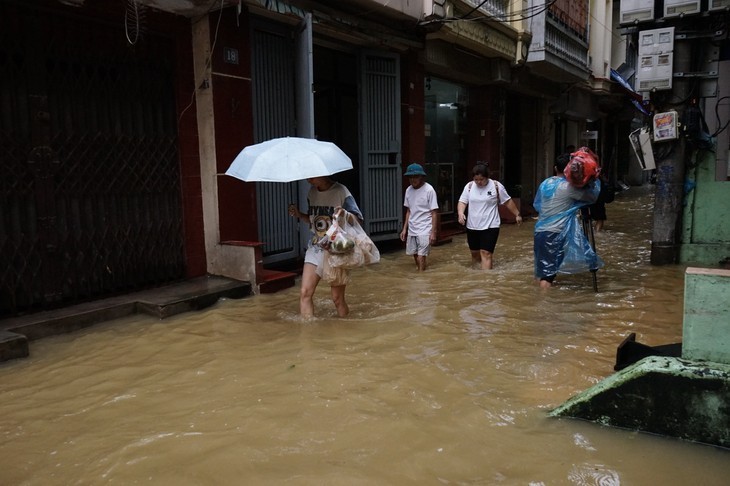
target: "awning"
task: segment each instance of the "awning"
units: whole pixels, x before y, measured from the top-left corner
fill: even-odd
[[[611,68],[610,73],[611,80],[617,82],[621,87],[632,103],[636,108],[638,110],[645,115],[650,115],[650,113],[647,109],[642,95],[634,90],[626,80],[617,71]]]

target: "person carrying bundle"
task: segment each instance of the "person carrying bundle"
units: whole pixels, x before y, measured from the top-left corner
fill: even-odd
[[[555,175],[543,181],[539,186],[533,205],[539,214],[534,231],[534,269],[535,279],[541,288],[551,288],[558,272],[565,273],[576,273],[587,270],[594,271],[604,264],[592,248],[578,221],[577,215],[580,208],[595,202],[599,195],[600,185],[598,178],[600,171],[596,155],[584,147],[571,154],[563,154],[557,158],[555,166]]]

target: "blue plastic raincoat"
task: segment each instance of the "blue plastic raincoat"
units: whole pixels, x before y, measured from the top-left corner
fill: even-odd
[[[572,274],[601,268],[604,264],[592,248],[578,218],[579,209],[596,201],[600,190],[600,180],[595,180],[589,183],[583,188],[574,187],[563,177],[555,176],[543,181],[539,187],[534,202],[534,208],[540,213],[535,228],[535,277],[540,278],[552,276],[558,273]]]

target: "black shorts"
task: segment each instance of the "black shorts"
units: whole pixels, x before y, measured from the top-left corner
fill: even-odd
[[[470,251],[477,251],[484,250],[493,253],[495,249],[499,234],[500,228],[492,228],[481,230],[472,230],[467,228],[467,240]]]
[[[606,208],[604,203],[597,203],[589,206],[590,214],[591,219],[595,221],[598,220],[607,220],[606,213]]]

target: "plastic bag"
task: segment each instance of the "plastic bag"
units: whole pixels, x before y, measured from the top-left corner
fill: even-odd
[[[347,253],[353,250],[355,246],[355,242],[348,236],[346,232],[335,219],[334,219],[324,236],[317,242],[317,245],[326,250],[332,253]]]
[[[331,246],[327,259],[330,266],[337,268],[351,269],[380,262],[380,254],[378,249],[360,225],[356,217],[342,209],[336,216],[334,225],[338,226],[340,232],[344,234],[355,243],[349,251],[343,253],[333,251]]]
[[[598,161],[598,156],[587,147],[583,147],[572,153],[570,161],[566,166],[563,172],[567,180],[573,185],[581,188],[598,177],[600,173],[600,167]]]
[[[604,262],[596,253],[592,247],[584,230],[581,225],[581,221],[577,216],[570,219],[563,231],[564,244],[563,249],[564,253],[564,257],[558,270],[559,273],[572,274],[598,270],[604,266]]]
[[[341,227],[336,218],[325,234],[328,246],[327,249],[332,253],[342,254],[352,252],[355,247],[355,242],[352,238],[348,236],[347,231]]]
[[[329,256],[334,256],[337,254],[332,254],[324,257],[322,272],[322,279],[331,286],[340,286],[350,284],[350,270],[345,268],[335,267],[330,264]]]
[[[365,260],[363,252],[359,246],[355,246],[352,251],[345,253],[330,253],[327,257],[329,264],[334,268],[350,269],[360,267],[365,265]]]

